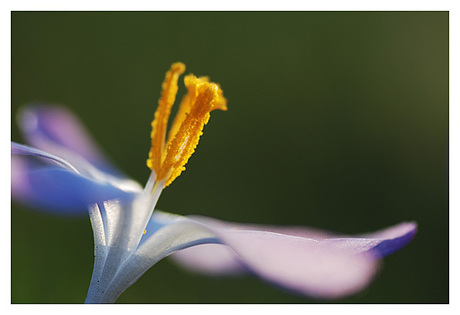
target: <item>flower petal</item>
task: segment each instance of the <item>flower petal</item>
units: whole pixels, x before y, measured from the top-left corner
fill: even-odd
[[[365,288],[373,277],[377,269],[377,265],[375,259],[367,253],[351,254],[339,248],[325,247],[318,241],[311,239],[294,236],[263,231],[238,230],[218,228],[213,230],[221,241],[233,249],[243,264],[252,272],[268,281],[285,288],[318,298],[337,298],[355,293]]]
[[[231,249],[224,246],[213,244],[194,247],[175,253],[171,256],[177,263],[191,270],[211,274],[230,274],[244,270],[242,263],[252,271],[273,282],[299,290],[311,296],[326,297],[335,297],[352,292],[369,281],[376,267],[372,262],[405,246],[416,235],[416,223],[403,223],[372,234],[366,234],[361,237],[349,237],[341,236],[334,238],[334,233],[303,227],[288,227],[230,223],[204,217],[194,216],[193,219],[211,227],[216,233],[224,244],[230,245]],[[358,270],[355,275],[356,286],[347,286],[345,278],[341,280],[344,284],[341,289],[332,281],[333,290],[328,291],[328,284],[324,282],[319,286],[315,279],[323,272],[332,274],[336,271],[338,275],[334,276],[338,283],[341,276],[349,272],[359,264],[363,264],[362,275]],[[341,256],[333,259],[336,267],[326,260],[335,255]],[[361,262],[347,266],[349,259],[356,259]],[[276,270],[277,266],[285,266],[284,271]],[[281,262],[279,258],[269,256],[277,255],[287,262]],[[297,285],[295,281],[304,281],[304,285]],[[282,274],[287,272],[287,277],[283,278]],[[299,269],[308,269],[305,273]],[[301,265],[296,267],[297,261]],[[219,250],[214,250],[220,246]],[[300,258],[304,255],[309,256]]]
[[[413,238],[417,232],[417,223],[413,222],[404,222],[399,224],[373,233],[363,235],[360,237],[375,239],[379,239],[380,241],[372,250],[382,257],[389,255],[407,245]]]
[[[36,149],[14,143],[12,143],[12,157],[11,164],[12,168],[11,181],[12,197],[19,202],[52,213],[70,215],[87,215],[87,208],[90,204],[106,200],[117,199],[133,199],[134,193],[119,189],[109,182],[97,181],[82,175],[68,162],[58,157]]]
[[[212,244],[208,244],[189,248],[175,253],[171,255],[171,259],[184,268],[196,272],[213,275],[232,275],[246,271],[246,269],[241,263],[235,252],[226,246]],[[336,236],[332,232],[321,230],[320,229],[301,226],[272,226],[252,224],[227,222],[208,217],[198,216],[189,216],[189,218],[210,226],[221,228],[227,228],[243,230],[272,232],[275,233],[301,237],[320,241],[327,238]]]
[[[266,226],[261,229],[278,233],[313,238],[321,243],[325,246],[341,248],[351,253],[371,252],[377,260],[391,254],[407,245],[413,238],[417,231],[417,224],[414,222],[403,222],[401,223],[373,233],[369,233],[356,236],[347,236],[324,232],[315,229],[307,228],[300,229],[297,227],[292,229],[284,227],[270,227]],[[254,229],[255,225],[249,228]]]
[[[320,241],[302,236],[306,235],[318,236],[329,234],[324,232],[303,230],[297,227],[290,231],[286,228],[228,223],[209,218],[195,216],[189,218],[204,225],[213,232],[223,244],[228,245],[223,247],[217,252],[210,252],[220,245],[201,245],[176,253],[171,257],[182,264],[187,264],[191,269],[216,273],[242,271],[244,268],[266,280],[279,286],[317,298],[336,298],[355,293],[366,287],[373,277],[378,266],[372,254],[366,253],[355,254],[338,247],[324,246]],[[288,233],[278,233],[282,230]],[[207,257],[213,257],[210,262]]]
[[[377,232],[362,235],[354,237],[338,237],[325,239],[320,242],[324,245],[322,246],[340,248],[352,253],[370,252],[378,259],[379,259],[391,254],[407,245],[413,238],[417,231],[417,224],[414,222],[403,222],[399,224],[382,230]]]
[[[46,105],[32,105],[23,109],[18,116],[18,123],[23,133],[27,143],[39,149],[64,158],[78,168],[78,164],[83,160],[104,172],[115,176],[124,177],[104,156],[97,146],[92,140],[79,120],[69,111],[62,107]]]
[[[177,252],[170,256],[172,260],[173,260],[182,267],[191,271],[215,276],[222,275],[236,275],[247,271],[236,254],[230,247],[219,244],[204,244],[197,246],[191,247]]]

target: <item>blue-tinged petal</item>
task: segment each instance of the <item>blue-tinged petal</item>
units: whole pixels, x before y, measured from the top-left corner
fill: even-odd
[[[245,265],[248,269],[269,281],[293,290],[300,291],[308,295],[324,298],[331,298],[343,296],[360,290],[370,281],[375,270],[377,259],[401,248],[409,242],[416,233],[417,224],[410,222],[397,225],[375,233],[363,235],[359,237],[339,236],[334,237],[333,233],[310,228],[300,227],[269,226],[246,224],[237,224],[204,217],[194,216],[192,219],[209,227],[227,247],[214,244],[192,247],[172,255],[173,259],[181,265],[195,271],[211,274],[229,274],[243,270],[242,265]],[[359,266],[361,272],[353,268]],[[320,279],[326,279],[323,283]],[[214,250],[220,246],[219,250]]]
[[[386,256],[402,248],[408,244],[414,237],[417,232],[418,227],[416,222],[405,222],[373,233],[366,234],[359,237],[367,238],[378,239],[381,241],[372,249],[377,255],[382,257]]]
[[[78,215],[87,214],[88,206],[92,203],[115,199],[125,200],[134,198],[134,193],[125,191],[113,185],[109,182],[97,181],[82,175],[68,162],[58,157],[36,149],[12,143],[12,156],[11,163],[12,169],[11,178],[12,198],[20,203],[52,213],[68,215]]]
[[[78,168],[78,164],[83,160],[103,172],[111,174],[115,176],[124,177],[109,161],[94,142],[76,116],[68,110],[62,107],[38,104],[25,107],[18,115],[18,124],[22,131],[27,143],[39,149],[50,153],[65,159]]]
[[[414,222],[404,222],[399,224],[374,233],[365,234],[354,237],[334,237],[321,240],[321,243],[325,246],[341,248],[352,253],[371,252],[377,260],[391,254],[407,245],[413,238],[417,231],[417,224]]]
[[[239,259],[251,272],[267,281],[283,288],[313,297],[326,299],[342,297],[356,293],[364,289],[374,277],[378,267],[376,260],[369,253],[352,254],[340,248],[325,247],[319,242],[312,239],[264,231],[244,230],[209,227],[216,235],[220,241],[230,247],[235,253]]]
[[[193,222],[210,232],[219,241],[212,245],[208,245],[204,242],[195,247],[188,248],[183,251],[175,253],[172,257],[186,257],[188,252],[193,253],[195,261],[188,260],[187,263],[197,263],[214,271],[229,271],[225,266],[236,271],[241,271],[242,267],[265,280],[283,288],[301,293],[315,298],[337,298],[358,292],[367,286],[372,279],[378,267],[377,263],[373,255],[366,253],[355,254],[339,248],[324,246],[318,241],[310,238],[259,230],[245,229],[246,225],[239,225],[201,217],[189,217],[190,223]],[[208,258],[214,256],[220,257],[213,257],[213,261],[209,262]],[[216,262],[224,264],[220,269]],[[222,246],[218,251],[214,251],[218,246]]]

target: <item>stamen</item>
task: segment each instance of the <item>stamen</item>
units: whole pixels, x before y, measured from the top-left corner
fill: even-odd
[[[226,101],[223,95],[223,91],[218,84],[209,82],[208,77],[202,77],[198,78],[191,74],[183,78],[188,91],[182,100],[180,107],[169,132],[167,142],[165,145],[165,136],[167,123],[177,90],[177,81],[178,77],[185,70],[185,66],[180,63],[175,63],[167,74],[163,86],[163,91],[155,117],[152,123],[152,145],[147,162],[147,166],[155,171],[156,175],[156,181],[165,180],[165,187],[167,186],[185,170],[185,165],[197,146],[200,137],[205,124],[207,123],[210,117],[210,112],[215,109],[227,110]]]
[[[165,79],[162,85],[162,95],[159,101],[159,105],[155,113],[154,120],[152,121],[151,144],[151,149],[149,153],[149,158],[147,161],[147,165],[150,169],[154,169],[158,173],[160,169],[164,148],[167,124],[171,110],[171,108],[174,103],[178,88],[177,82],[179,77],[185,70],[185,65],[182,63],[174,63],[166,74]]]
[[[168,142],[170,142],[174,137],[179,129],[179,128],[186,116],[186,113],[190,112],[194,99],[196,99],[196,77],[192,75],[188,75],[184,77],[184,82],[189,92],[184,96],[182,100],[178,111],[169,131],[168,136]]]

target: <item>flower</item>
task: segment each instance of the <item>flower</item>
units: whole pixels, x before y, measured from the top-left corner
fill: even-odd
[[[92,277],[86,300],[87,303],[112,303],[146,271],[158,261],[172,254],[174,260],[185,267],[200,272],[215,274],[231,274],[248,271],[274,284],[316,298],[336,298],[355,293],[365,288],[378,270],[379,259],[405,246],[415,235],[417,227],[414,222],[405,222],[378,232],[353,237],[301,227],[266,226],[225,222],[210,218],[197,216],[181,216],[153,210],[163,189],[170,184],[180,175],[193,152],[213,109],[227,110],[226,100],[220,87],[205,77],[185,76],[187,90],[168,135],[166,130],[171,108],[175,100],[178,79],[185,69],[183,63],[174,63],[166,75],[162,93],[152,126],[152,145],[146,165],[152,170],[145,188],[118,171],[104,156],[72,114],[62,107],[40,105],[30,106],[21,112],[18,122],[30,147],[12,142],[12,198],[19,202],[54,213],[79,215],[89,210],[95,244],[95,257]]]

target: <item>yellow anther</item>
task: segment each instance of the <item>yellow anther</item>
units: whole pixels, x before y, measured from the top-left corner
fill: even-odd
[[[202,77],[198,78],[191,74],[183,78],[188,91],[182,100],[180,107],[169,132],[167,141],[165,144],[166,128],[172,105],[174,102],[177,91],[177,82],[179,75],[184,72],[185,66],[181,63],[175,63],[167,73],[163,86],[163,90],[152,126],[152,145],[147,162],[147,166],[154,171],[157,177],[157,181],[165,180],[165,187],[169,185],[185,168],[185,164],[193,153],[197,145],[204,126],[208,121],[210,116],[210,112],[215,109],[227,110],[226,101],[223,95],[223,92],[218,84],[210,82],[207,77]]]
[[[179,77],[185,70],[185,65],[182,63],[174,63],[166,74],[165,79],[162,85],[162,93],[158,107],[155,113],[154,119],[152,122],[151,143],[152,143],[147,162],[147,166],[151,169],[153,169],[157,172],[161,168],[162,156],[163,155],[167,125],[171,109],[174,103],[178,88],[177,82]]]
[[[145,230],[144,229],[143,234],[146,234],[147,231]]]

